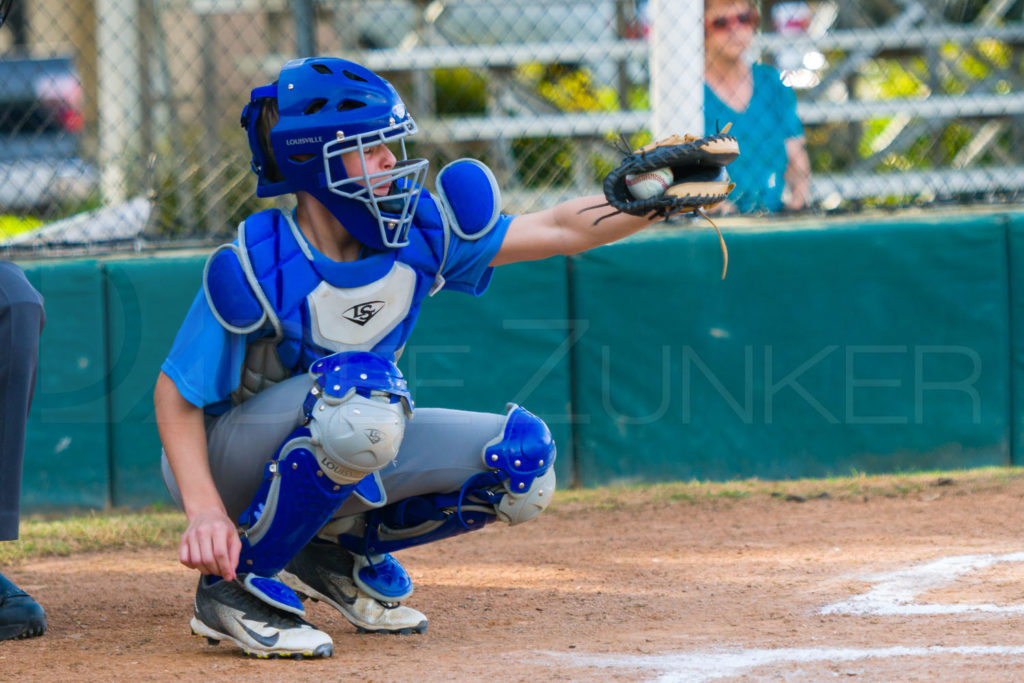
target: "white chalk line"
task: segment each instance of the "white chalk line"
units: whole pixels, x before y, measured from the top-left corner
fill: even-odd
[[[802,648],[758,649],[642,655],[602,655],[578,653],[538,652],[573,666],[649,672],[653,681],[668,683],[683,681],[697,683],[740,674],[760,666],[820,662],[847,662],[870,659],[948,655],[973,656],[1024,656],[1024,647],[1018,646],[896,647],[858,649],[850,648]],[[969,555],[948,557],[892,572],[862,577],[875,584],[868,592],[824,607],[819,612],[823,614],[883,615],[938,615],[978,613],[1024,614],[1024,605],[966,604],[919,604],[914,601],[921,593],[946,586],[965,574],[985,569],[1000,563],[1024,562],[1024,552],[997,555]]]
[[[917,603],[916,599],[921,593],[948,585],[964,574],[985,569],[999,563],[1024,562],[1024,552],[997,555],[971,555],[947,557],[893,572],[863,577],[876,584],[867,592],[826,606],[821,609],[821,614],[890,615],[937,615],[983,613],[1015,614],[1024,613],[1024,605],[968,604],[955,604]]]
[[[638,656],[634,655],[604,655],[539,651],[535,653],[558,659],[563,664],[579,667],[624,670],[634,673],[651,673],[649,680],[661,683],[699,683],[725,677],[740,675],[760,666],[786,664],[802,664],[820,662],[852,662],[860,660],[945,655],[976,656],[1024,656],[1024,646],[976,646],[948,647],[944,646],[914,647],[895,646],[887,648],[856,649],[852,648],[793,648],[677,653]]]

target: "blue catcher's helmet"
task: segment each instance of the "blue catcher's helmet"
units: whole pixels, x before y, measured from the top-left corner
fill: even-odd
[[[392,85],[361,65],[337,58],[307,58],[286,62],[275,83],[254,89],[240,121],[246,130],[253,155],[252,168],[258,177],[257,194],[263,198],[305,190],[324,204],[352,235],[365,245],[377,249],[404,247],[409,243],[408,235],[428,163],[425,159],[407,159],[404,138],[417,132],[416,125]],[[370,174],[366,167],[365,151],[373,146],[396,141],[401,143],[399,160],[392,169]],[[340,156],[348,151],[357,153],[363,173],[349,177]],[[267,122],[260,123],[264,109],[275,103],[279,119],[266,132]],[[374,188],[389,188],[387,195],[377,195]]]

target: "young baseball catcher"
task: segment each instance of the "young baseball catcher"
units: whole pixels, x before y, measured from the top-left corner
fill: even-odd
[[[481,295],[498,265],[582,251],[623,238],[660,219],[723,199],[729,184],[722,167],[739,152],[729,135],[677,140],[630,154],[627,174],[617,173],[607,196],[576,199],[542,211],[515,216],[502,214],[499,192],[492,172],[476,160],[460,159],[438,170],[434,191],[423,188],[428,161],[406,158],[405,139],[418,130],[392,85],[358,64],[331,57],[287,62],[275,83],[254,89],[240,119],[251,148],[258,196],[296,195],[294,211],[265,210],[240,223],[236,240],[213,251],[206,264],[202,285],[162,367],[154,397],[164,453],[163,477],[189,519],[180,544],[180,562],[200,571],[191,628],[214,643],[227,640],[258,657],[331,656],[332,638],[304,620],[303,598],[317,599],[337,608],[360,632],[423,633],[428,618],[404,603],[414,591],[409,575],[392,553],[474,530],[496,520],[517,525],[543,512],[555,491],[555,447],[546,424],[522,407],[510,403],[504,415],[417,407],[396,364],[425,300],[442,289]],[[640,200],[624,194],[626,177],[669,168],[670,191]],[[608,204],[612,215],[595,217],[585,209]],[[699,197],[684,191],[691,176],[699,178]]]

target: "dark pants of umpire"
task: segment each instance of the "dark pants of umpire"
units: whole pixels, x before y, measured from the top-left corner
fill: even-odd
[[[21,484],[25,446],[26,425],[36,377],[39,338],[45,319],[42,297],[27,281],[21,269],[8,261],[0,261],[0,541],[18,539],[18,533]]]

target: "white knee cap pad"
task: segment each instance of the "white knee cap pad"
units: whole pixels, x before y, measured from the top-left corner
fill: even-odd
[[[540,514],[550,503],[556,488],[556,477],[553,465],[543,474],[535,478],[527,491],[520,493],[506,493],[495,507],[496,514],[498,519],[511,525],[515,525],[532,519]]]
[[[404,402],[389,402],[389,395],[383,392],[374,392],[369,399],[360,395],[353,389],[340,398],[322,393],[311,411],[309,427],[315,455],[325,474],[338,484],[356,483],[368,474],[376,472],[395,459],[403,438],[407,416]]]

